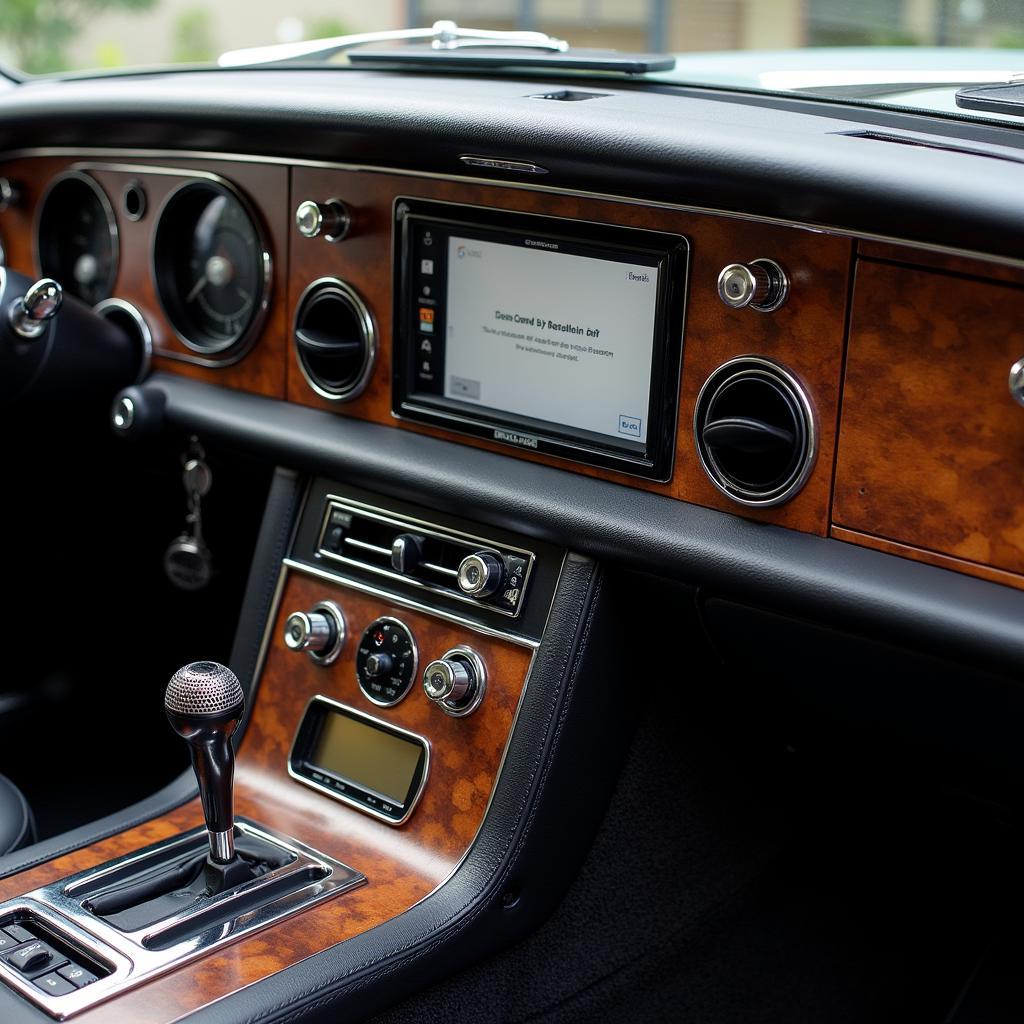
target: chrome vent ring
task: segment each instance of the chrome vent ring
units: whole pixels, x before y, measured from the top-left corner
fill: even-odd
[[[714,371],[700,390],[694,416],[694,438],[701,464],[714,486],[735,502],[750,507],[772,507],[789,501],[803,488],[812,471],[817,453],[817,431],[812,405],[798,379],[783,365],[757,356],[745,356],[727,362]]]

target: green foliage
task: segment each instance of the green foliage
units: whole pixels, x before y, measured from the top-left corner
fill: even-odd
[[[349,34],[352,30],[342,20],[330,17],[323,17],[312,20],[306,27],[305,38],[311,40],[336,37]]]
[[[83,26],[98,15],[109,10],[144,10],[153,6],[156,0],[0,0],[0,38],[12,48],[17,67],[32,73],[43,73],[62,70],[67,67],[66,48]]]
[[[219,51],[214,38],[212,18],[207,9],[197,7],[181,12],[176,19],[173,31],[173,46],[171,61],[178,63],[206,63],[214,61]]]

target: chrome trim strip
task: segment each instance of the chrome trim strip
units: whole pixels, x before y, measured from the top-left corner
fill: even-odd
[[[386,511],[330,492],[326,497],[325,509],[317,539],[317,551],[325,558],[378,574],[405,584],[511,618],[517,618],[524,606],[536,558],[534,553],[510,544],[497,544],[490,540],[455,530],[447,530],[416,518]],[[471,546],[494,552],[510,552],[524,558],[526,562],[520,597],[515,608],[511,610],[496,606],[445,586],[398,573],[388,568],[369,564],[332,551],[324,546],[324,537],[329,526],[331,511],[335,506],[403,531],[411,528],[415,532],[426,534],[440,541],[468,542]],[[349,541],[345,543],[385,555],[391,554],[381,548],[356,540]],[[448,573],[443,567],[427,566],[437,571]]]
[[[539,646],[539,642],[525,636],[504,631],[482,624],[448,611],[441,610],[407,597],[322,569],[286,557],[282,562],[282,581],[285,572],[289,570],[303,573],[316,578],[374,596],[395,605],[443,619],[482,635],[498,638],[535,650]],[[269,636],[264,646],[264,653],[269,640]]]
[[[367,883],[364,874],[294,839],[241,819],[235,824],[238,831],[278,846],[295,855],[291,862],[213,900],[199,911],[193,908],[136,931],[124,932],[83,909],[86,891],[109,875],[205,836],[206,830],[201,827],[156,843],[102,865],[59,879],[22,896],[0,904],[0,916],[23,910],[35,916],[43,926],[67,938],[91,957],[113,968],[113,973],[62,997],[47,995],[0,960],[0,978],[55,1019],[66,1019],[242,937],[325,900]],[[201,930],[198,934],[158,949],[159,937],[214,908],[229,908],[240,896],[259,892],[285,878],[309,874],[295,891],[276,897],[262,907]]]
[[[195,160],[248,163],[292,167],[305,167],[381,174],[482,185],[610,201],[630,205],[688,213],[704,214],[745,221],[783,226],[815,233],[825,233],[852,239],[900,245],[949,256],[961,257],[1024,269],[1024,258],[1011,258],[955,247],[922,242],[896,236],[853,230],[821,222],[800,222],[791,219],[704,206],[682,204],[551,185],[530,181],[510,180],[363,164],[197,150],[72,148],[68,147],[28,147],[9,151],[0,156],[0,162],[35,157],[66,157],[74,159],[129,157],[139,159]],[[182,173],[183,168],[154,168],[165,173]]]
[[[431,745],[426,738],[387,721],[375,717],[318,693],[310,698],[299,721],[286,763],[287,773],[293,779],[336,800],[394,827],[404,824],[409,818],[417,805],[424,790],[430,769]],[[310,708],[315,703],[322,703],[341,710],[350,715],[382,727],[387,731],[401,734],[420,745],[424,752],[424,765],[418,787],[400,819],[389,817],[313,780],[294,771],[292,765],[301,726]],[[351,779],[346,779],[361,788],[368,789],[366,785]],[[331,770],[320,767],[325,774],[336,775]],[[387,800],[386,794],[374,793],[382,799]]]

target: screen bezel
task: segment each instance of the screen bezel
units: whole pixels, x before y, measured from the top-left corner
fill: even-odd
[[[288,761],[288,774],[295,780],[391,825],[401,825],[410,817],[418,802],[429,774],[430,744],[425,738],[321,695],[315,695],[309,702],[296,733]],[[340,715],[375,730],[418,747],[420,754],[405,798],[399,804],[373,790],[362,782],[333,772],[312,760],[324,723],[331,714]],[[345,787],[344,791],[334,788],[332,781],[338,781]],[[319,773],[326,781],[316,780],[313,773]]]
[[[402,197],[394,205],[393,413],[397,418],[426,423],[510,447],[535,451],[663,482],[671,479],[675,449],[690,243],[682,235]],[[445,235],[440,248],[447,248],[447,239],[453,235],[522,245],[524,239],[538,239],[597,252],[602,258],[626,263],[654,259],[659,274],[648,398],[648,427],[646,443],[602,437],[554,422],[534,420],[417,390],[414,363],[416,356],[416,319],[419,300],[414,288],[413,232],[417,225],[428,224]]]

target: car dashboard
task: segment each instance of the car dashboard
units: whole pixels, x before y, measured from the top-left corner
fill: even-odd
[[[281,841],[344,881],[337,890],[304,876],[300,890],[213,916],[132,930],[90,910],[99,872],[204,824],[190,776],[118,817],[0,861],[0,927],[25,926],[98,974],[88,986],[52,995],[0,962],[4,1020],[285,1020],[288,1012],[365,1015],[531,933],[565,894],[604,813],[630,733],[624,721],[651,693],[669,716],[684,714],[676,692],[719,666],[769,687],[805,684],[841,718],[876,717],[898,748],[911,736],[1004,778],[1014,743],[991,733],[1023,656],[1024,516],[1020,479],[1024,289],[1016,141],[1009,129],[805,100],[588,82],[585,102],[566,101],[578,82],[278,70],[30,83],[0,95],[0,233],[7,272],[59,280],[68,294],[128,334],[139,353],[138,372],[95,405],[114,446],[157,458],[167,441],[259,461],[269,476],[264,500],[239,513],[256,542],[241,545],[241,598],[231,662],[247,694],[233,791],[240,829]],[[164,570],[188,591],[208,570],[186,539]],[[481,331],[464,338],[467,316],[516,353],[480,357]],[[892,698],[897,682],[945,681],[931,697]],[[958,733],[965,700],[978,726]],[[509,274],[470,267],[482,254]],[[186,484],[211,508],[219,494]]]

